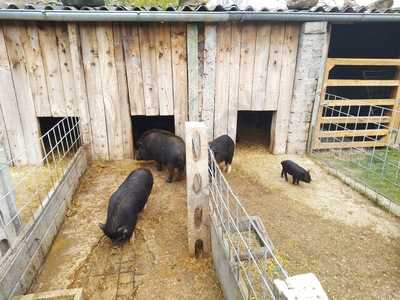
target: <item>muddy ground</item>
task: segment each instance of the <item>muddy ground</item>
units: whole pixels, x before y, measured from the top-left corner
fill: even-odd
[[[88,169],[74,198],[73,204],[51,250],[40,274],[32,287],[32,292],[71,287],[83,287],[88,299],[221,299],[222,295],[210,259],[196,260],[188,257],[186,245],[186,217],[185,186],[183,182],[170,184],[165,183],[165,172],[157,172],[152,164],[139,164],[133,161],[97,162]],[[278,252],[291,275],[314,271],[331,299],[400,299],[400,220],[381,210],[365,198],[328,174],[307,157],[270,155],[263,146],[238,145],[231,173],[227,177],[233,188],[237,193],[250,213],[261,216]],[[149,166],[155,176],[155,186],[147,208],[141,217],[137,227],[135,244],[114,248],[97,227],[97,223],[104,221],[108,198],[130,171],[139,166]],[[313,183],[293,186],[280,177],[280,160],[288,157],[293,158],[306,167],[312,168]]]

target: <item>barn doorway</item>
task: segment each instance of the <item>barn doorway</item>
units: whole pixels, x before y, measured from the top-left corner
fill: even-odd
[[[239,111],[237,121],[237,135],[236,142],[237,144],[254,145],[261,145],[269,148],[271,139],[271,127],[273,112],[271,111]]]
[[[134,143],[136,149],[137,142],[145,131],[152,129],[161,129],[169,131],[175,134],[174,116],[132,116],[133,137]]]

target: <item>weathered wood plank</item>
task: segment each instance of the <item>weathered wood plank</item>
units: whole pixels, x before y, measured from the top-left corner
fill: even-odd
[[[267,24],[257,25],[256,49],[255,54],[254,71],[253,80],[253,84],[251,106],[251,110],[264,110],[266,101],[266,87],[268,64],[269,54],[271,29],[271,25]]]
[[[347,148],[351,148],[372,147],[379,147],[386,146],[386,142],[384,139],[380,141],[373,141],[347,142],[326,142],[322,143],[320,142],[316,142],[314,149],[330,149]]]
[[[324,106],[334,107],[335,106],[370,106],[368,105],[377,106],[390,106],[395,104],[397,100],[395,99],[347,99],[345,100],[326,100],[321,104]]]
[[[373,65],[382,66],[400,66],[400,59],[376,59],[356,58],[328,58],[326,62],[332,65],[344,65],[375,66]]]
[[[241,32],[241,25],[234,23],[232,26],[232,39],[229,70],[230,74],[229,102],[228,125],[228,135],[236,142],[237,126],[237,117],[239,102],[239,85],[240,65],[240,61],[241,47],[240,43],[235,42],[236,40],[240,40]]]
[[[139,36],[138,29],[137,25],[131,24],[122,24],[122,35],[126,66],[130,107],[132,115],[145,115],[144,93],[143,86],[142,67],[139,43]]]
[[[333,124],[337,124],[348,123],[346,124],[357,123],[359,124],[364,123],[373,123],[377,124],[382,123],[389,123],[392,117],[388,116],[353,116],[351,117],[321,117],[320,122],[322,124],[327,124],[331,123]]]
[[[358,136],[379,136],[386,135],[390,132],[389,131],[388,129],[373,129],[369,130],[337,130],[321,131],[318,133],[318,137],[339,137]]]
[[[275,130],[271,145],[273,150],[271,151],[275,154],[282,154],[286,152],[288,130],[290,115],[290,110],[293,91],[293,84],[296,66],[297,53],[299,36],[299,24],[286,24],[285,29],[283,50],[282,53],[282,66],[280,76],[279,94],[278,105],[278,109],[273,120],[272,128]]]
[[[266,110],[276,110],[278,106],[279,93],[281,81],[281,73],[283,60],[287,60],[283,55],[283,47],[285,35],[285,28],[284,24],[280,23],[281,24],[275,24],[271,26],[271,34],[270,38],[271,42],[269,54],[268,71],[267,75],[266,94],[264,108]]]
[[[95,24],[85,23],[80,23],[80,33],[82,49],[82,57],[85,73],[85,77],[91,122],[92,132],[93,158],[106,160],[110,158],[109,153],[107,128],[105,116],[106,111],[104,106],[102,80],[101,75],[101,66],[99,60],[99,55]]]
[[[69,41],[67,24],[61,23],[56,24],[55,28],[57,40],[59,62],[65,100],[66,116],[78,116],[79,111],[77,102],[77,98],[75,88],[75,84],[73,76],[72,65],[72,61]]]
[[[139,28],[140,47],[140,51],[142,67],[144,94],[145,111],[147,116],[155,115],[159,115],[159,99],[158,92],[157,69],[157,60],[155,48],[155,24],[141,24]]]
[[[21,121],[19,113],[16,95],[11,70],[2,28],[0,28],[0,95],[1,93],[0,103],[5,130],[7,131],[3,136],[7,139],[9,151],[10,157],[14,159],[17,164],[26,164],[28,160],[25,151],[25,144]]]
[[[208,145],[206,125],[202,122],[186,122],[186,171],[187,181],[186,185],[187,189],[188,231],[188,241],[189,255],[198,257],[204,254],[208,254],[211,250],[209,223],[208,192],[209,194],[208,185]]]
[[[216,80],[215,103],[214,131],[215,137],[228,133],[228,117],[229,95],[229,88],[230,64],[231,40],[232,36],[231,31],[231,23],[223,23],[217,26],[217,47],[216,70]]]
[[[328,80],[327,81],[327,86],[394,86],[394,87],[399,85],[399,80],[372,80],[352,79],[330,79]]]
[[[215,100],[216,68],[216,60],[217,38],[217,25],[210,25],[206,24],[204,28],[205,43],[204,48],[204,62],[203,85],[205,87],[203,90],[202,121],[204,121],[207,127],[208,136],[208,140],[211,141],[214,137],[214,118]]]
[[[98,45],[98,53],[100,65],[101,82],[103,95],[107,132],[107,136],[109,152],[109,156],[111,160],[123,159],[123,143],[121,119],[123,114],[127,113],[129,116],[129,110],[125,111],[121,110],[118,88],[119,90],[114,55],[114,45],[112,23],[107,23],[102,25],[98,24],[96,27],[96,33]]]
[[[76,101],[78,109],[78,113],[80,120],[80,131],[82,138],[83,143],[90,146],[89,147],[93,155],[92,142],[92,136],[90,122],[90,118],[88,100],[86,89],[84,69],[82,59],[80,54],[81,50],[80,37],[78,25],[75,23],[68,23],[68,33],[70,49],[71,59],[71,68],[74,80],[76,96],[77,97]]]
[[[41,164],[42,153],[39,139],[40,133],[38,121],[36,115],[31,89],[29,83],[29,76],[26,67],[22,44],[20,37],[20,28],[24,25],[22,25],[8,23],[3,25],[5,43],[7,48],[7,52],[9,56],[13,81],[19,110],[19,115],[13,115],[14,121],[19,117],[21,122],[25,146],[23,150],[26,150],[27,163],[39,165]]]
[[[119,105],[121,114],[120,119],[122,129],[123,151],[123,158],[133,158],[133,145],[132,124],[130,114],[128,91],[126,76],[126,72],[123,49],[123,45],[121,30],[121,24],[115,23],[113,24],[114,42],[114,49],[115,65],[117,74],[119,99]]]
[[[157,24],[153,30],[155,29],[155,47],[156,57],[158,89],[159,109],[160,115],[173,115],[173,107],[174,103],[173,94],[172,71],[171,42],[171,28],[170,24],[166,23],[164,24]]]
[[[240,72],[239,95],[239,110],[251,110],[251,102],[253,82],[254,62],[255,56],[256,34],[257,28],[255,24],[242,24],[241,47]]]
[[[49,98],[52,114],[55,117],[61,117],[66,115],[66,106],[59,60],[56,34],[54,25],[46,23],[38,23],[38,28],[39,38],[43,61],[47,84]]]
[[[198,29],[197,24],[187,24],[187,54],[188,76],[188,101],[189,109],[188,107],[189,117],[189,121],[198,121],[200,116],[199,117],[198,90],[198,75],[199,77],[198,68]]]
[[[175,134],[183,138],[185,137],[185,123],[188,119],[188,99],[187,82],[188,78],[187,61],[186,34],[186,25],[181,23],[171,25],[171,36],[172,58],[172,66],[174,102],[174,112]]]
[[[22,41],[24,50],[29,77],[32,94],[35,106],[35,110],[38,117],[47,117],[52,115],[51,110],[48,93],[48,89],[47,85],[39,40],[37,25],[35,23],[31,22],[27,24],[26,29],[27,34],[26,39]],[[22,26],[20,30],[23,30]]]

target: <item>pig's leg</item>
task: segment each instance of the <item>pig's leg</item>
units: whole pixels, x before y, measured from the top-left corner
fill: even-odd
[[[133,230],[130,240],[130,244],[133,244],[135,239],[135,233]]]
[[[284,169],[282,168],[281,175],[282,179],[284,175]]]
[[[178,181],[182,180],[183,176],[183,171],[185,170],[177,168],[176,171],[177,174],[176,179]]]
[[[231,164],[229,162],[225,162],[226,172],[228,175],[230,173],[231,169]]]
[[[288,181],[288,178],[287,173],[288,172],[284,171],[284,176],[286,181]]]
[[[296,176],[294,174],[293,176],[293,184],[296,184],[297,180]]]
[[[156,164],[156,168],[158,171],[162,171],[162,163],[157,161]]]
[[[173,179],[174,175],[175,168],[172,166],[167,166],[168,172],[168,176],[166,181],[169,183],[171,183]]]

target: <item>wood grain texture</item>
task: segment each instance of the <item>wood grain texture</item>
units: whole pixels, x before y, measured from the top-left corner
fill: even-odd
[[[255,58],[253,78],[252,98],[251,103],[251,109],[258,111],[264,110],[267,99],[266,94],[266,88],[269,54],[271,29],[271,25],[267,24],[257,25],[256,49],[255,52]]]
[[[140,47],[140,51],[142,66],[143,83],[144,91],[145,112],[147,116],[155,115],[159,115],[159,96],[158,91],[157,68],[157,60],[155,46],[155,24],[141,24],[139,28]]]
[[[106,160],[110,158],[109,153],[107,127],[105,115],[106,111],[104,106],[102,80],[101,75],[101,66],[99,60],[99,55],[96,31],[96,25],[89,23],[79,24],[82,50],[82,59],[84,67],[88,100],[88,104],[92,130],[93,159],[102,159]]]
[[[215,98],[216,70],[217,41],[217,25],[210,25],[206,24],[204,28],[204,36],[205,40],[204,47],[204,63],[203,84],[202,119],[205,123],[207,127],[208,139],[209,141],[213,140],[214,136],[214,120]]]
[[[133,145],[132,124],[131,120],[129,102],[126,72],[124,57],[121,24],[115,23],[114,22],[113,27],[114,50],[115,64],[118,84],[119,102],[120,112],[121,110],[120,120],[122,129],[123,153],[123,158],[133,159]]]
[[[43,61],[47,85],[50,104],[51,106],[52,116],[57,117],[61,117],[66,115],[66,108],[61,71],[59,61],[57,39],[54,25],[50,23],[38,23],[38,28],[39,38]]]
[[[189,121],[199,121],[199,107],[198,100],[199,102],[198,91],[198,76],[199,78],[198,69],[198,29],[197,24],[187,24],[187,53],[188,75],[188,89]]]
[[[251,104],[253,81],[254,63],[255,57],[256,35],[257,30],[257,26],[253,24],[242,24],[241,47],[240,70],[239,97],[239,110],[251,110]]]
[[[231,40],[232,36],[231,31],[231,23],[224,23],[217,26],[217,47],[216,70],[216,80],[215,103],[214,132],[215,137],[228,133],[228,115],[230,80],[230,66]]]
[[[172,58],[172,74],[174,101],[174,116],[175,134],[183,138],[185,137],[185,123],[188,119],[188,83],[187,51],[186,44],[186,25],[179,23],[171,25],[171,36]]]
[[[139,41],[139,34],[137,25],[131,23],[129,24],[122,24],[122,36],[125,59],[126,66],[128,87],[131,115],[145,115],[145,108],[143,84],[142,69]]]
[[[39,40],[37,25],[33,22],[29,22],[26,27],[26,38],[22,41],[24,50],[29,77],[33,100],[34,100],[36,114],[40,117],[51,116],[51,108],[49,100],[47,83]],[[20,31],[24,30],[21,26]]]

